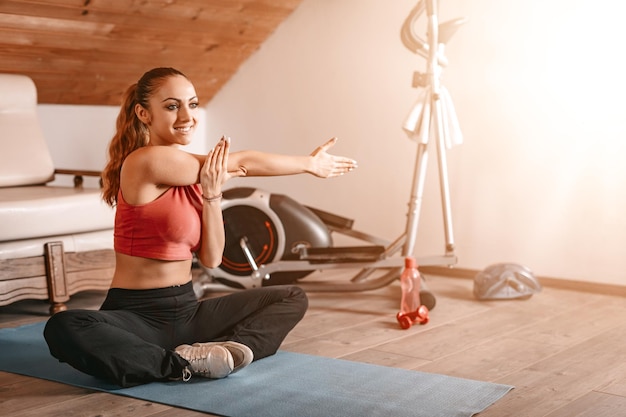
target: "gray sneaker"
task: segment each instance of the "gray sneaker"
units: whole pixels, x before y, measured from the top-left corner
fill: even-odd
[[[187,381],[194,375],[215,379],[224,378],[233,373],[238,371],[252,362],[253,358],[253,352],[246,346],[237,342],[228,341],[224,342],[195,343],[192,345],[180,345],[174,351],[190,363],[189,369],[185,368],[183,371],[183,380]]]
[[[209,345],[213,343],[217,345],[222,346],[228,350],[231,354],[233,358],[233,369],[231,373],[234,373],[238,371],[248,365],[252,362],[254,356],[252,350],[247,346],[243,344],[237,342],[229,341],[223,342],[215,342],[205,343]]]

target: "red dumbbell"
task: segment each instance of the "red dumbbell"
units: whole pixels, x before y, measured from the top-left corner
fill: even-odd
[[[410,328],[413,324],[418,323],[422,325],[428,323],[429,319],[429,310],[425,305],[421,305],[416,311],[404,313],[402,312],[398,312],[396,318],[402,329],[406,329]]]

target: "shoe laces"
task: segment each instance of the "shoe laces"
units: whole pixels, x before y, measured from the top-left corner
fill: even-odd
[[[183,369],[183,380],[187,381],[191,378],[191,374],[203,376],[211,378],[223,378],[233,371],[234,366],[232,354],[225,348],[221,346],[202,344],[198,343],[191,346],[187,345],[180,347],[176,350],[178,354],[189,362],[189,368]]]

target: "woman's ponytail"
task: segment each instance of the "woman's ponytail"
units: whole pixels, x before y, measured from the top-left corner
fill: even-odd
[[[133,84],[127,89],[116,123],[116,132],[110,143],[108,151],[108,162],[104,169],[102,174],[103,186],[103,200],[111,206],[115,206],[120,185],[120,173],[122,165],[126,157],[133,151],[147,144],[148,136],[148,132],[146,126],[140,121],[135,112],[135,107],[138,102],[136,98],[137,84]]]

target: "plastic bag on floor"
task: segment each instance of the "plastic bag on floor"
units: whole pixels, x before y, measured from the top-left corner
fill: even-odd
[[[508,263],[493,264],[477,274],[474,279],[474,294],[477,299],[482,300],[516,299],[523,298],[529,298],[534,294],[540,292],[542,288],[540,283],[529,268],[520,265]]]

